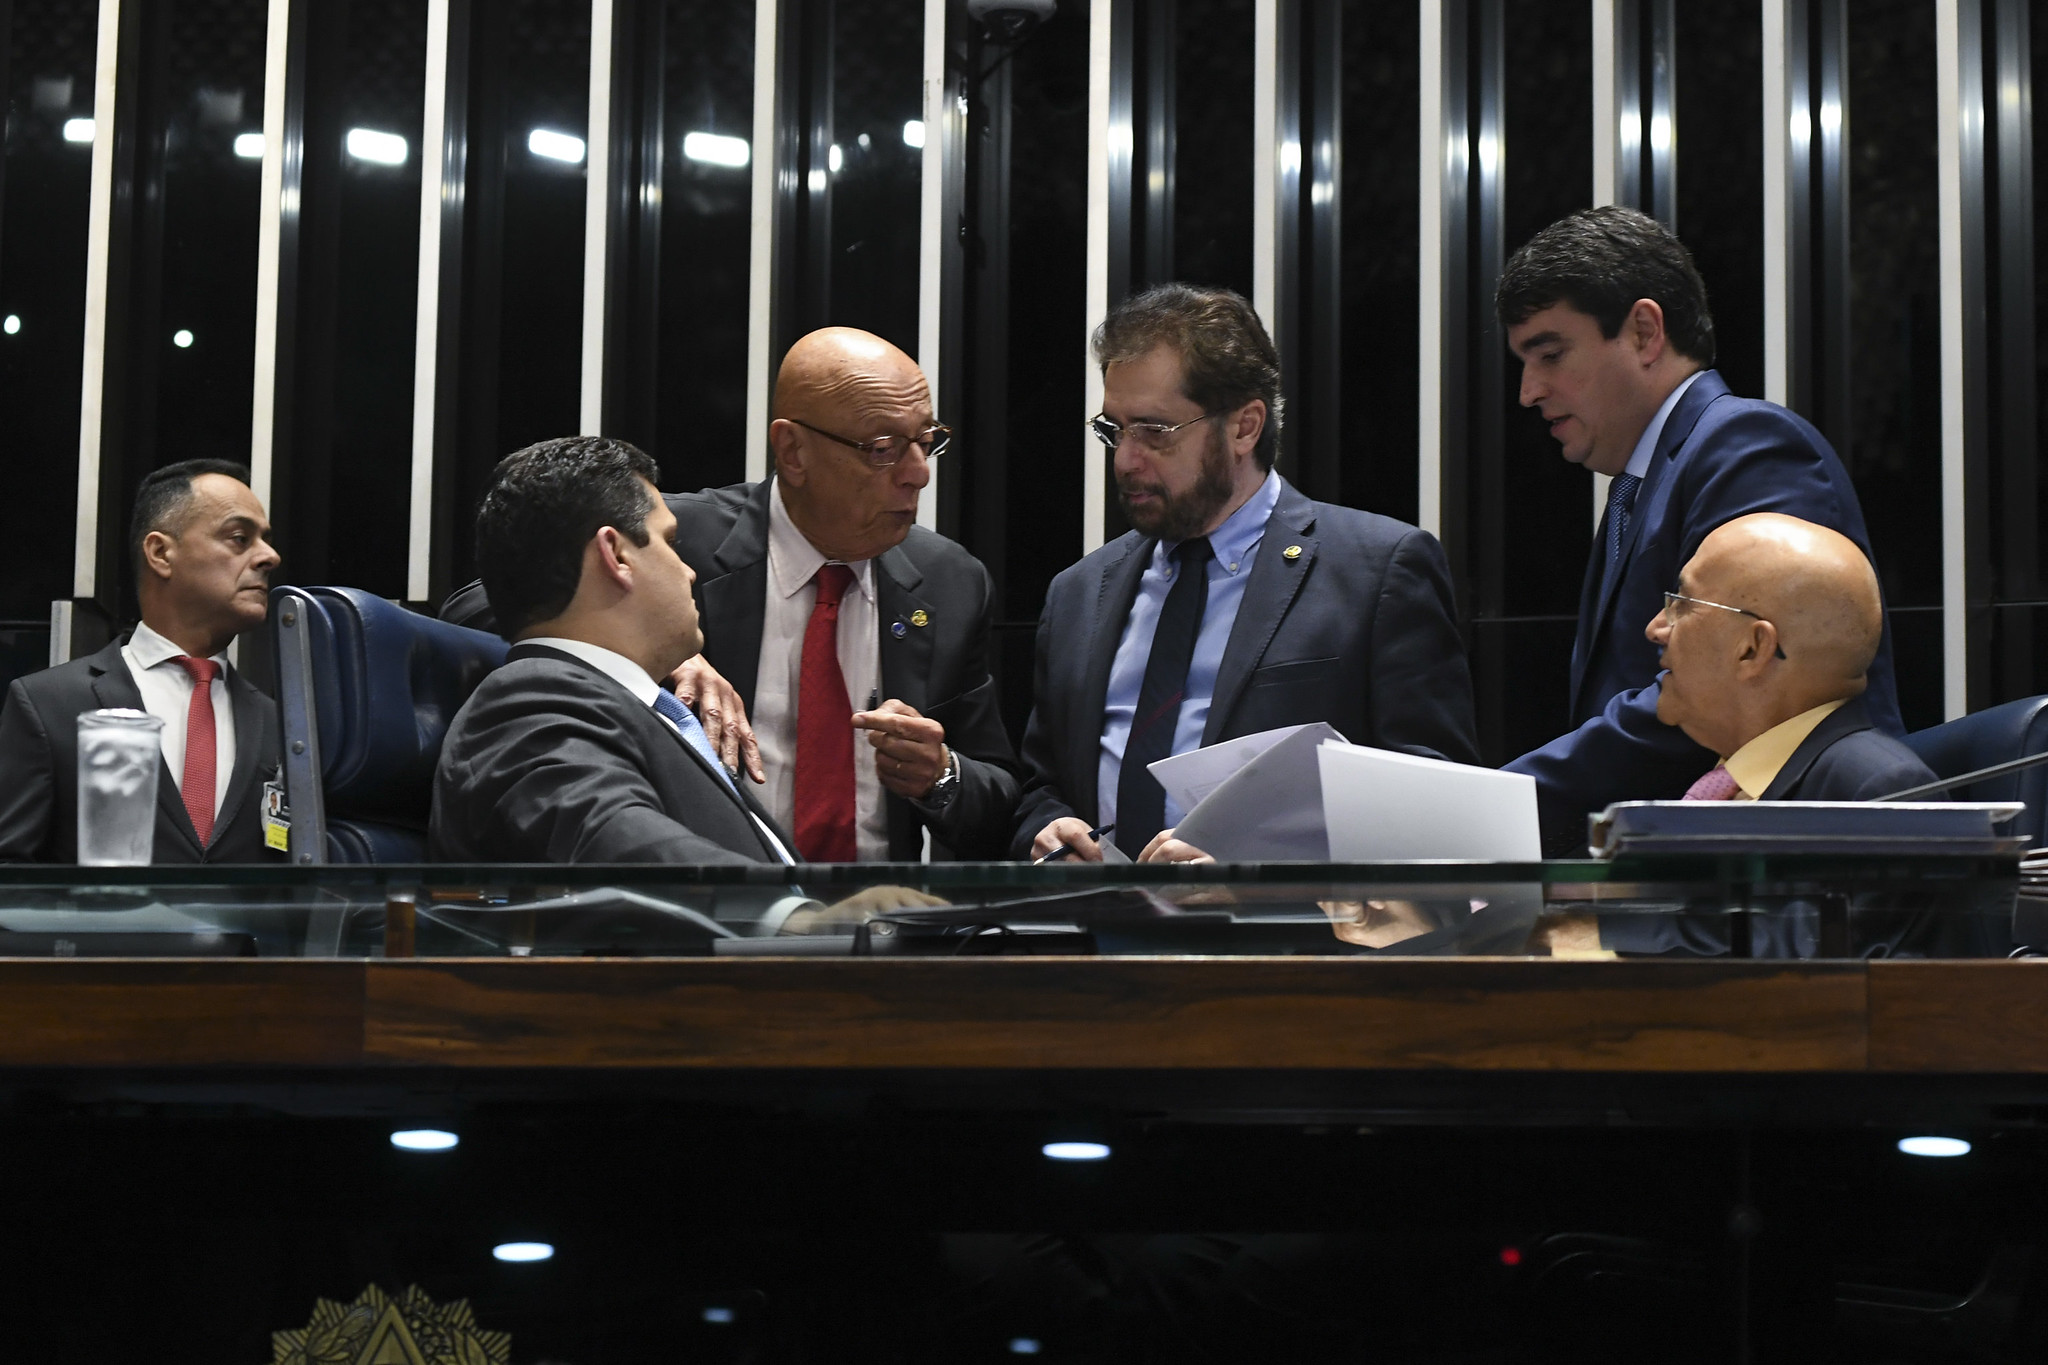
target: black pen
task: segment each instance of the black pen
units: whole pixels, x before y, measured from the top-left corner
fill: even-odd
[[[1033,866],[1059,860],[1075,853],[1075,849],[1070,845],[1063,843],[1054,850],[1034,861]],[[1093,842],[1099,842],[1103,836],[1114,831],[1115,823],[1111,822],[1089,831],[1088,838]]]
[[[872,689],[867,705],[866,710],[873,711],[879,704],[880,698],[879,689]]]

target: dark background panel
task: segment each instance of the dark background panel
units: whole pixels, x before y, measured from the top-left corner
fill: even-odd
[[[21,472],[0,508],[0,616],[47,627],[51,600],[71,596],[91,146],[63,140],[64,123],[93,115],[97,9],[96,0],[12,0],[6,33],[5,82],[8,103],[4,171],[0,171],[0,314],[13,321],[13,331],[0,326],[0,407],[7,415],[10,464]],[[24,652],[34,668],[43,661],[32,647]]]
[[[1251,0],[1182,0],[1174,7],[1174,65],[1173,278],[1193,284],[1228,287],[1249,298],[1252,292],[1253,92],[1254,5]]]
[[[1764,395],[1761,20],[1760,0],[1690,0],[1676,6],[1675,104],[1676,228],[1705,280],[1715,324],[1716,366],[1736,394],[1757,399]]]
[[[1417,521],[1418,261],[1418,19],[1416,7],[1351,0],[1343,8],[1342,174],[1339,193],[1342,213],[1340,330],[1342,391],[1337,410],[1342,466],[1342,486],[1324,497],[1410,522]]]
[[[919,227],[923,151],[905,142],[905,123],[923,120],[923,8],[897,0],[834,0],[831,131],[841,168],[827,169],[831,196],[831,259],[826,324],[858,327],[878,334],[914,357],[918,353]]]

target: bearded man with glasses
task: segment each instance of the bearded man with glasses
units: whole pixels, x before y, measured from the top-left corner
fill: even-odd
[[[663,498],[676,519],[674,548],[694,572],[704,639],[702,659],[668,680],[695,713],[728,767],[764,787],[760,803],[794,839],[798,856],[806,862],[919,861],[926,835],[957,857],[996,858],[1005,852],[1019,789],[1016,759],[1000,717],[987,661],[994,588],[985,567],[957,543],[915,524],[920,495],[951,434],[934,416],[927,379],[903,351],[866,331],[836,327],[810,333],[790,348],[778,373],[769,431],[775,474],[767,480]],[[442,617],[490,629],[474,586],[449,599]]]
[[[1085,860],[1103,856],[1097,832],[1133,857],[1178,861],[1202,856],[1170,836],[1180,815],[1145,765],[1162,757],[1273,728],[1325,720],[1354,742],[1465,762],[1477,762],[1470,684],[1444,552],[1429,533],[1377,514],[1311,501],[1275,472],[1282,404],[1278,353],[1250,304],[1231,291],[1170,284],[1137,295],[1114,309],[1093,337],[1104,380],[1104,407],[1089,425],[1112,454],[1120,506],[1133,529],[1058,575],[1049,589],[1038,630],[1034,703],[1024,742],[1028,781],[1012,846],[1018,856],[1044,857],[1064,846]]]

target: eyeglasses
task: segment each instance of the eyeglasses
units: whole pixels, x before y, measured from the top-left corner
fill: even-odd
[[[812,425],[799,419],[791,418],[796,425],[856,451],[875,469],[888,468],[899,462],[913,445],[919,448],[927,460],[934,459],[948,447],[952,434],[949,427],[936,423],[911,438],[894,435],[885,436],[866,441],[856,441]]]
[[[1738,607],[1697,598],[1668,590],[1663,593],[1666,612],[1675,620],[1684,614],[1677,605],[1681,603],[1690,605],[1710,607],[1743,615],[1761,621],[1767,620],[1757,613]],[[1775,658],[1786,659],[1781,644],[1775,651]]]
[[[1120,424],[1099,413],[1086,424],[1099,441],[1113,453],[1124,438],[1130,438],[1142,449],[1152,452],[1162,452],[1172,445],[1175,434],[1187,427],[1225,414],[1218,410],[1177,424],[1169,425],[1145,422]]]

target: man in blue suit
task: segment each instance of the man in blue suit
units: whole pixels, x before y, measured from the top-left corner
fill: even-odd
[[[1611,206],[1577,212],[1537,234],[1508,261],[1497,290],[1496,307],[1511,349],[1524,363],[1520,402],[1539,410],[1568,460],[1614,478],[1584,579],[1572,665],[1569,733],[1506,765],[1536,778],[1548,853],[1583,852],[1586,815],[1620,799],[1679,798],[1717,757],[1657,718],[1659,672],[1655,647],[1643,633],[1686,563],[1716,526],[1754,512],[1781,512],[1841,532],[1868,557],[1869,542],[1855,489],[1834,450],[1808,422],[1777,405],[1734,397],[1714,369],[1714,331],[1703,284],[1685,247],[1667,229],[1636,210]],[[1863,706],[1879,731],[1901,733],[1887,627],[1871,669]]]
[[[1113,842],[1130,856],[1181,862],[1202,854],[1165,836],[1181,815],[1146,766],[1159,758],[1270,729],[1325,720],[1354,742],[1465,762],[1477,761],[1470,684],[1443,549],[1428,533],[1384,516],[1310,501],[1275,472],[1282,402],[1278,353],[1250,304],[1231,291],[1170,284],[1146,291],[1113,309],[1093,338],[1104,377],[1103,411],[1091,425],[1113,455],[1119,502],[1134,529],[1061,573],[1050,586],[1038,629],[1034,703],[1022,748],[1028,771],[1012,847],[1017,856],[1042,857],[1064,845],[1086,860],[1103,856],[1093,832],[1114,823]]]

